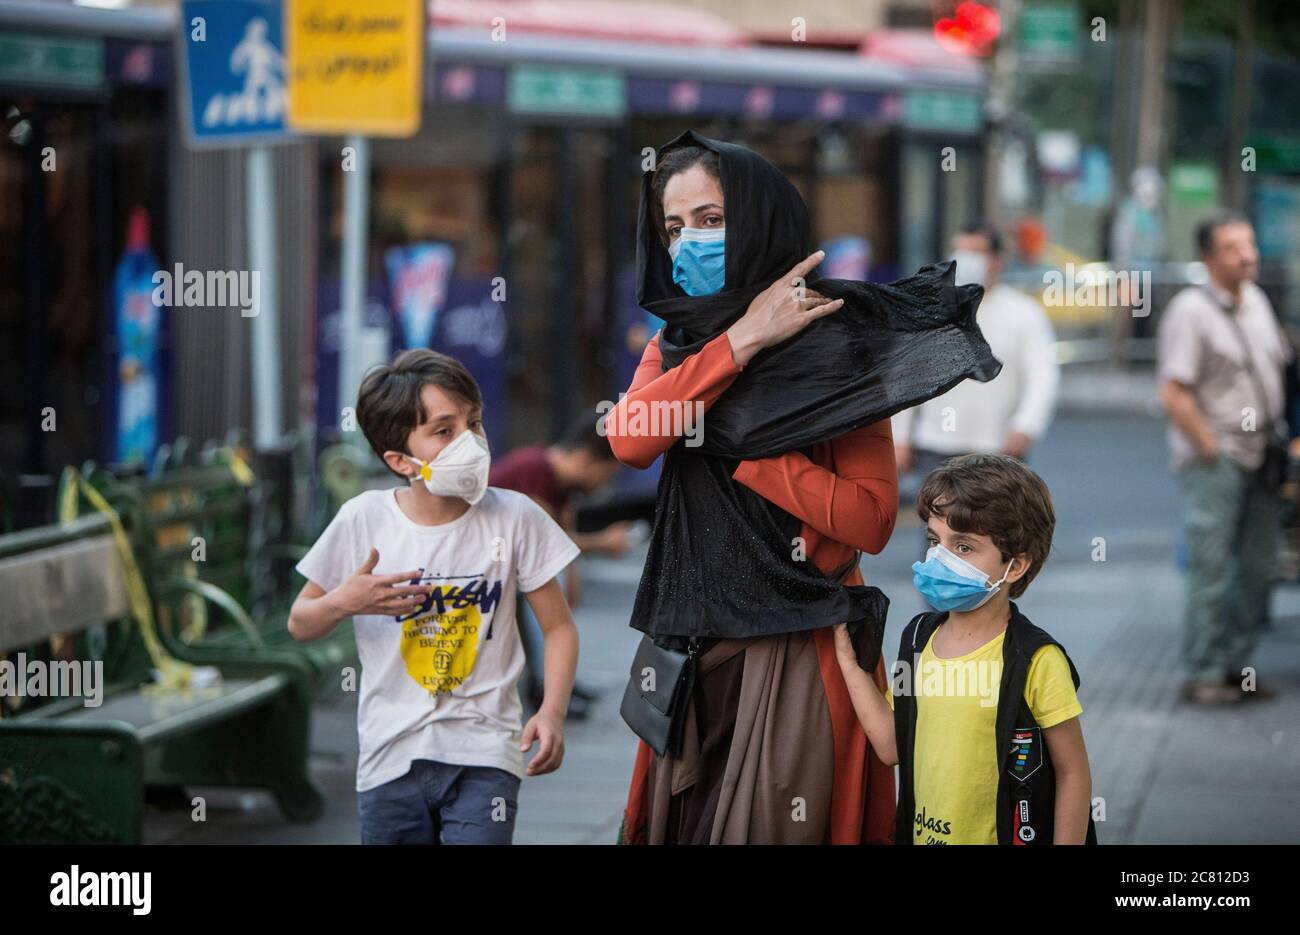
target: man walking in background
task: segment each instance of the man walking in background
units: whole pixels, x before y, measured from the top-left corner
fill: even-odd
[[[1245,217],[1225,214],[1200,225],[1196,241],[1210,281],[1204,285],[1188,287],[1173,297],[1158,326],[1158,373],[1161,399],[1170,419],[1169,440],[1173,464],[1183,488],[1185,529],[1189,553],[1184,630],[1183,660],[1188,676],[1184,697],[1205,705],[1272,696],[1247,673],[1275,570],[1279,516],[1279,490],[1286,461],[1284,432],[1280,428],[1283,405],[1283,369],[1292,354],[1264,292],[1253,282],[1259,267],[1253,229]]]
[[[900,473],[916,468],[924,475],[948,458],[970,453],[1003,453],[1023,460],[1051,422],[1059,378],[1054,349],[1054,333],[1047,315],[1034,299],[998,282],[1003,266],[1003,242],[997,231],[990,227],[977,225],[966,228],[953,239],[957,284],[977,283],[986,290],[976,320],[995,356],[1004,365],[998,376],[987,383],[965,380],[946,393],[892,418],[896,457]]]

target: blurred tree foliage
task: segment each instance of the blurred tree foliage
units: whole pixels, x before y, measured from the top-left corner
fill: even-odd
[[[1255,23],[1255,43],[1261,49],[1300,59],[1300,6],[1292,0],[1253,0]],[[1184,34],[1203,33],[1220,35],[1235,41],[1240,7],[1244,4],[1238,0],[1190,0],[1179,5]]]
[[[1140,25],[1142,13],[1140,0],[1085,0],[1074,5],[1081,11],[1081,41],[1077,63],[1052,69],[1022,68],[1018,76],[1020,108],[1012,120],[1019,130],[1032,134],[1046,129],[1067,129],[1076,133],[1083,144],[1108,145],[1118,96],[1130,92],[1131,88],[1115,86],[1115,59],[1124,23]],[[1176,120],[1180,134],[1193,132],[1207,136],[1191,148],[1200,148],[1215,139],[1230,99],[1231,70],[1241,4],[1236,0],[1189,0],[1175,5],[1175,26],[1179,37],[1172,47],[1169,78],[1179,98],[1180,116],[1201,118]],[[1254,0],[1255,88],[1290,85],[1280,73],[1300,70],[1300,4],[1292,0]],[[1252,99],[1252,124],[1275,125],[1285,123],[1293,111],[1300,110],[1300,95],[1256,95]],[[1092,24],[1096,16],[1105,21],[1105,43],[1091,40]]]

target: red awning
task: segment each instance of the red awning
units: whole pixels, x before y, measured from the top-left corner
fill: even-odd
[[[601,0],[429,0],[430,21],[433,26],[482,26],[486,34],[491,33],[494,18],[503,17],[507,35],[513,30],[531,33],[545,33],[594,38],[678,45],[709,46],[739,46],[747,44],[746,32],[708,11],[649,3],[605,2]]]

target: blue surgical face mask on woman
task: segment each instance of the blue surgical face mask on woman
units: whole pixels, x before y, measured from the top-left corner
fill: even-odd
[[[983,605],[997,593],[1009,573],[1013,558],[999,581],[989,584],[990,576],[941,545],[935,545],[928,550],[925,562],[913,563],[914,585],[930,605],[937,611],[971,611]]]
[[[688,294],[694,296],[710,295],[722,290],[725,280],[725,228],[698,228],[682,227],[668,248],[668,252],[673,261],[673,280]]]

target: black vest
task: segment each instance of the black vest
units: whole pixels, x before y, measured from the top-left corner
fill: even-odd
[[[1055,776],[1042,732],[1023,697],[1029,666],[1035,652],[1044,645],[1060,645],[1049,634],[1032,624],[1011,601],[1011,617],[1003,641],[1003,663],[996,716],[996,753],[999,764],[996,813],[998,844],[1050,845],[1054,839]],[[915,687],[918,680],[920,655],[938,625],[946,620],[947,613],[920,613],[904,628],[897,659],[912,665],[907,694],[895,693],[895,728],[899,767],[899,796],[895,833],[895,844],[913,844],[915,812],[914,785],[914,754],[916,723]],[[1095,826],[1090,815],[1086,843],[1097,844]],[[1066,655],[1076,690],[1080,683],[1078,672]]]

